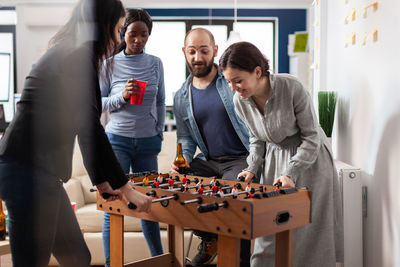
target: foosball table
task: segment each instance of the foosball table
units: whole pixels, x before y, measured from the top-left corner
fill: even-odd
[[[140,212],[135,211],[135,205],[124,200],[106,202],[103,197],[97,194],[97,209],[110,213],[110,259],[111,267],[132,266],[166,266],[181,267],[185,266],[185,257],[183,239],[184,227],[218,234],[218,267],[239,267],[240,258],[240,239],[248,239],[275,234],[275,267],[292,267],[292,253],[293,229],[310,223],[310,193],[307,189],[295,188],[282,189],[276,186],[253,184],[237,181],[181,175],[167,174],[150,174],[145,176],[130,176],[130,183],[135,189],[152,197],[153,203],[150,213]],[[161,222],[168,224],[168,252],[162,255],[137,262],[124,265],[123,254],[123,222],[124,216],[131,216],[143,219]]]

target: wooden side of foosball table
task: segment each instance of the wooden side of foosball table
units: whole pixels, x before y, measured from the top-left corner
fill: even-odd
[[[299,191],[291,194],[277,196],[277,197],[266,198],[259,200],[255,199],[251,200],[253,207],[253,233],[252,238],[274,234],[306,225],[310,223],[311,215],[310,217],[311,207],[310,191],[299,189]],[[278,222],[278,214],[288,215],[288,221],[281,223]]]
[[[195,199],[199,195],[187,193],[175,193],[179,196],[179,200],[169,200],[168,206],[164,207],[159,203],[153,203],[151,213],[139,212],[129,209],[126,204],[126,200],[119,200],[107,202],[97,193],[97,209],[118,215],[131,216],[148,220],[163,222],[171,225],[175,225],[214,233],[233,237],[237,237],[245,239],[251,239],[252,211],[251,203],[247,201],[242,201],[237,199],[212,197],[203,195],[203,204],[212,203],[216,202],[221,204],[224,200],[228,201],[228,208],[221,207],[217,210],[204,213],[199,213],[197,209],[198,204],[181,205],[180,201]],[[175,192],[166,190],[156,189],[157,197],[168,196],[172,196]],[[147,187],[134,187],[139,191],[145,193],[154,189]]]

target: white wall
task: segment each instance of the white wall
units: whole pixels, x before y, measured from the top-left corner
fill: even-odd
[[[327,55],[326,89],[339,91],[339,100],[333,140],[335,154],[338,159],[363,169],[363,182],[368,188],[368,212],[364,225],[364,262],[367,267],[386,267],[400,266],[400,177],[400,70],[399,66],[400,58],[400,22],[399,17],[400,1],[396,0],[379,1],[378,9],[374,12],[372,8],[367,9],[367,18],[362,17],[363,6],[375,2],[371,0],[362,0],[336,1],[320,0],[321,5],[326,6],[327,14],[323,19],[327,22]],[[365,45],[361,44],[362,35],[366,32],[369,36],[374,29],[378,29],[378,41],[374,43],[370,35]],[[356,20],[345,24],[344,20],[347,15],[351,13],[352,8],[356,8]],[[354,31],[356,35],[356,44],[344,47],[345,41]]]
[[[48,5],[39,5],[21,4],[16,7],[17,15],[16,40],[17,60],[17,92],[22,92],[26,76],[28,75],[34,63],[43,55],[47,48],[48,42],[57,31],[68,19],[72,9],[73,5],[58,5],[54,6]]]

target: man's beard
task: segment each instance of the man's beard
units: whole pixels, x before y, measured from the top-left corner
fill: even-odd
[[[189,68],[190,72],[192,73],[194,77],[201,78],[207,76],[212,70],[214,64],[213,59],[209,62],[208,62],[200,68],[195,68],[192,66],[197,64],[195,63],[205,63],[203,62],[194,62],[193,65],[189,64],[189,63],[186,59],[186,63]]]

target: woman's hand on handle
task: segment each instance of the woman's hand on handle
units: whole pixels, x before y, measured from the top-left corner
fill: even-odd
[[[293,180],[288,176],[281,176],[276,179],[275,180],[273,183],[274,185],[280,182],[282,184],[282,188],[286,188],[295,187],[295,184]]]
[[[139,192],[133,188],[132,187],[129,183],[127,183],[119,189],[129,202],[130,202],[136,205],[136,211],[141,212],[143,211],[148,213],[151,209],[151,205],[152,201],[151,198]]]
[[[98,191],[106,201],[113,201],[118,199],[122,199],[122,195],[120,191],[112,189],[111,184],[110,186],[109,182],[106,181],[96,185]],[[104,195],[108,195],[110,197],[104,197]]]
[[[242,172],[238,174],[238,179],[239,177],[243,177],[245,178],[245,182],[250,183],[251,183],[253,178],[254,178],[254,174],[252,172],[248,171],[242,171]]]

